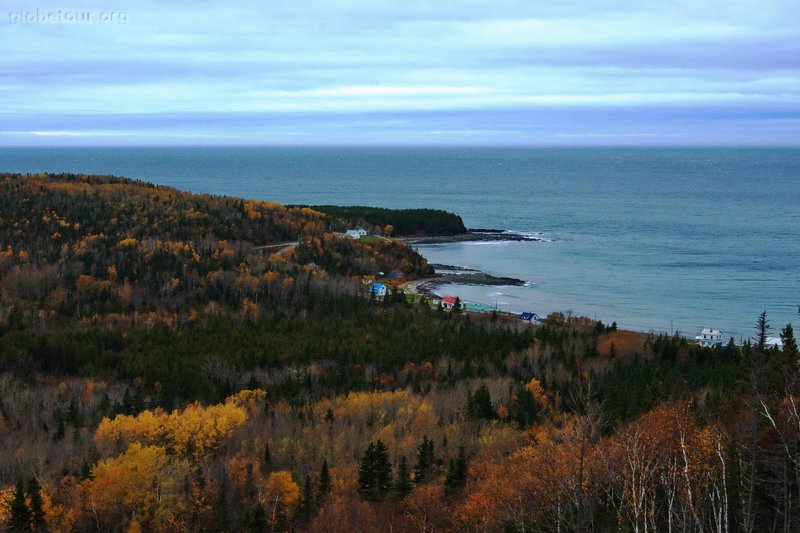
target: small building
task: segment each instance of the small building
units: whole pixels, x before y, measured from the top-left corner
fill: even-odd
[[[539,317],[536,313],[532,312],[524,312],[519,315],[519,319],[523,321],[543,323],[545,321]]]
[[[781,338],[777,337],[767,337],[765,340],[765,348],[775,348],[779,350],[783,350],[783,342]]]
[[[360,238],[368,235],[368,232],[361,227],[355,229],[347,230],[345,235],[348,237],[356,240]]]
[[[444,309],[453,309],[457,303],[460,304],[460,301],[458,297],[450,296],[446,296],[441,298],[441,304]]]
[[[393,270],[389,272],[388,277],[392,279],[401,279],[404,277],[404,273],[402,271],[398,270]]]
[[[695,337],[695,339],[701,346],[706,347],[712,347],[719,344],[722,344],[722,333],[720,330],[708,328],[705,328],[701,330],[700,334]]]
[[[494,307],[488,305],[476,303],[465,302],[463,305],[465,311],[469,313],[478,314],[486,314],[496,310]]]
[[[378,298],[382,298],[386,296],[388,292],[386,285],[379,283],[373,283],[370,287],[370,294]]]

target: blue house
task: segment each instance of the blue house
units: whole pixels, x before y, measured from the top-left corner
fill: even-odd
[[[370,287],[370,293],[376,297],[381,297],[379,298],[386,297],[388,290],[385,284],[379,283],[373,283]]]
[[[535,313],[531,312],[524,312],[520,314],[519,319],[523,321],[531,322],[533,321],[541,323],[545,321]]]

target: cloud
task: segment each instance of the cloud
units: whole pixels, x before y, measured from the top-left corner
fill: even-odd
[[[251,3],[237,0],[225,4],[174,2],[164,6],[151,0],[124,0],[112,6],[104,1],[83,1],[81,9],[90,14],[86,22],[25,22],[25,12],[63,9],[47,1],[34,8],[10,5],[8,24],[0,24],[0,106],[4,122],[27,120],[13,131],[79,132],[85,116],[95,116],[91,132],[119,132],[117,124],[151,114],[174,117],[170,127],[192,140],[192,126],[201,140],[209,129],[223,142],[243,137],[240,115],[299,117],[302,113],[357,116],[361,113],[416,113],[461,112],[463,116],[500,117],[496,110],[517,109],[520,115],[552,109],[609,110],[639,118],[631,132],[658,131],[662,123],[652,122],[652,109],[690,110],[705,128],[718,127],[714,109],[749,110],[757,117],[779,110],[791,114],[800,109],[800,3],[793,0],[767,0],[762,3],[649,0],[633,4],[607,0],[550,1],[501,0],[497,2],[444,0],[440,2],[372,0]],[[427,137],[484,137],[460,132],[482,131],[517,143],[518,137],[501,124],[481,124],[477,127],[436,127],[412,131],[443,131]],[[328,118],[320,117],[295,136],[348,135],[341,142],[365,140],[356,129],[325,130]],[[145,128],[128,131],[132,139],[163,139],[162,133]],[[51,130],[36,125],[36,117],[62,117]],[[113,10],[124,15],[124,23],[102,20],[101,14]],[[276,137],[253,126],[247,132],[270,143]],[[565,131],[555,119],[569,114],[554,114],[549,139]],[[210,127],[184,117],[216,117]],[[800,133],[783,124],[789,139],[800,143]],[[759,139],[746,130],[738,133],[743,142]],[[614,128],[614,112],[601,114]],[[396,134],[387,130],[381,137],[392,141]],[[371,130],[369,140],[382,133]]]

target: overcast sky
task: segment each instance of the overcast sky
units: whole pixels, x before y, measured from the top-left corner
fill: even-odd
[[[333,1],[315,0],[217,1],[171,2],[169,7],[152,0],[53,3],[22,0],[2,3],[0,26],[0,145],[263,144],[800,144],[800,0],[720,1],[689,0],[523,0]]]

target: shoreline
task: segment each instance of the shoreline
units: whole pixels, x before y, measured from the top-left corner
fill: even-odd
[[[448,235],[435,235],[429,236],[425,235],[398,237],[395,239],[409,245],[423,245],[444,244],[464,242],[500,242],[507,241],[518,242],[522,241],[531,242],[549,242],[552,240],[541,236],[541,234],[530,234],[498,229],[468,229],[466,233],[462,234]]]

